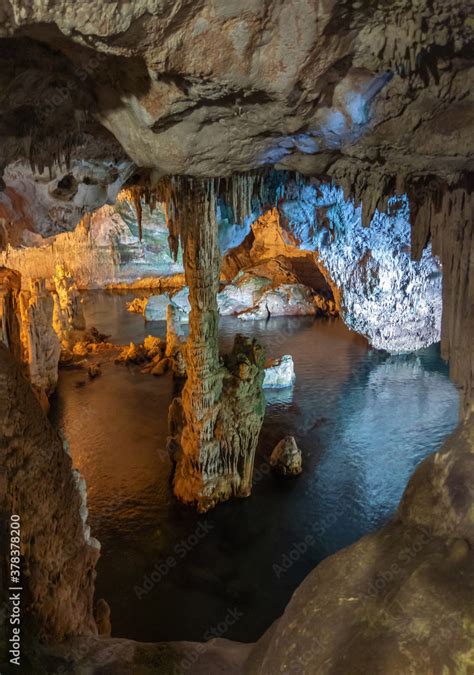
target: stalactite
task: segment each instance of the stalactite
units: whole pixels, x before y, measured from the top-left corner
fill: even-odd
[[[465,406],[469,405],[472,399],[474,368],[472,344],[474,293],[474,239],[472,227],[474,212],[474,197],[472,177],[467,175],[463,181],[451,185],[443,184],[433,179],[418,182],[411,188],[413,257],[418,260],[427,242],[431,239],[433,252],[440,257],[443,270],[443,309],[441,339],[442,353],[445,358],[449,359],[451,378],[462,387]]]

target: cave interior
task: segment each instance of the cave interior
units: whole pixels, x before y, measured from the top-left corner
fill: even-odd
[[[473,262],[474,80],[472,7],[461,0],[330,1],[310,0],[145,0],[137,3],[0,0],[0,362],[1,672],[273,675],[277,673],[376,675],[474,673],[474,589]]]

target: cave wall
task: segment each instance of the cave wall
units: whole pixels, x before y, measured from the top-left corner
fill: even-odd
[[[96,634],[92,611],[95,571],[100,545],[90,536],[85,498],[85,487],[79,473],[73,469],[72,462],[61,441],[44,414],[37,399],[15,360],[4,345],[0,345],[0,463],[2,470],[1,510],[3,524],[8,523],[11,514],[19,513],[21,525],[22,612],[24,636],[58,641],[69,635]],[[7,532],[3,531],[1,542],[2,560],[7,560]]]
[[[430,245],[423,251],[418,262],[411,260],[411,234],[409,205],[406,197],[392,197],[386,213],[376,212],[366,228],[362,222],[362,207],[356,208],[353,202],[345,199],[343,190],[334,185],[322,183],[318,186],[309,184],[298,187],[280,205],[283,226],[296,238],[302,248],[313,250],[341,293],[341,316],[350,328],[366,336],[374,347],[395,353],[415,350],[440,340],[442,305],[442,277],[440,264],[432,254]]]

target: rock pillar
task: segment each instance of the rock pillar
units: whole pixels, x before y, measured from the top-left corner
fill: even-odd
[[[220,266],[214,185],[213,181],[207,181],[178,192],[175,197],[175,207],[179,217],[179,232],[183,249],[183,261],[191,308],[189,319],[189,336],[185,350],[187,377],[180,400],[174,401],[170,413],[170,446],[175,463],[174,488],[176,496],[185,503],[196,504],[200,511],[206,511],[219,501],[227,499],[232,495],[245,496],[250,493],[254,456],[264,412],[264,400],[262,388],[264,354],[257,344],[239,337],[226,367],[218,355],[218,316],[217,295],[219,284]]]

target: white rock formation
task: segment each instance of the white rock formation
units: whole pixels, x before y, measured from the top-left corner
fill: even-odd
[[[145,307],[144,315],[146,321],[165,321],[166,317],[167,307],[170,302],[170,298],[168,294],[164,293],[159,295],[153,295],[149,297]]]
[[[191,308],[189,300],[189,288],[186,286],[175,293],[171,295],[171,300],[174,305],[180,309],[183,314],[189,314]]]
[[[388,215],[376,212],[369,227],[363,227],[360,208],[355,208],[352,202],[344,200],[343,190],[323,184],[318,187],[314,185],[300,187],[298,198],[283,202],[282,210],[288,221],[288,227],[303,248],[317,251],[320,260],[342,293],[342,317],[349,327],[366,336],[374,347],[395,353],[416,350],[439,340],[441,321],[441,267],[428,245],[419,262],[411,260],[411,237],[407,199],[403,197],[390,199]]]
[[[232,283],[228,284],[217,296],[218,301],[219,313],[223,316],[237,314],[252,308],[259,299],[266,288],[270,286],[271,282],[265,278],[242,272],[235,277]]]
[[[243,320],[265,319],[271,316],[295,316],[314,315],[318,312],[318,308],[314,301],[313,294],[309,288],[301,284],[284,284],[276,288],[272,288],[264,292],[255,306],[250,309],[239,314],[239,318]]]
[[[265,365],[263,388],[266,389],[278,389],[292,386],[296,378],[294,368],[294,363],[291,355],[283,355],[282,357],[269,360]]]

